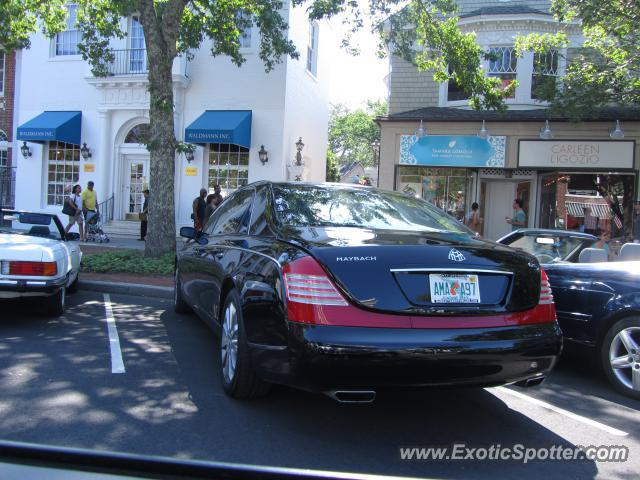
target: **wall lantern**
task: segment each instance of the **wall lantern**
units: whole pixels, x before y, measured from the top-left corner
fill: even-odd
[[[298,141],[297,141],[295,145],[297,150],[296,157],[296,161],[295,166],[299,166],[303,165],[303,158],[301,152],[303,148],[305,145],[303,142],[301,137],[300,136]]]
[[[268,161],[268,152],[265,150],[264,145],[261,145],[261,148],[258,152],[259,160],[261,161],[262,165],[265,165]]]
[[[489,131],[486,127],[485,122],[485,120],[482,120],[482,125],[480,130],[479,131],[477,136],[482,139],[488,139],[489,135]]]
[[[20,148],[20,150],[22,154],[25,159],[32,156],[32,153],[29,147],[26,142],[25,140]]]
[[[416,130],[414,134],[418,139],[422,138],[427,135],[427,132],[423,125],[423,121],[421,118],[419,126]]]
[[[83,145],[80,150],[81,155],[84,160],[87,160],[92,157],[92,155],[89,148],[87,147],[86,143],[83,143]]]
[[[624,131],[623,131],[621,126],[619,120],[616,120],[615,127],[612,131],[611,129],[609,133],[610,138],[615,139],[623,139],[624,137]]]
[[[551,128],[548,120],[545,120],[545,126],[540,130],[539,137],[544,140],[549,140],[554,138],[554,134]]]

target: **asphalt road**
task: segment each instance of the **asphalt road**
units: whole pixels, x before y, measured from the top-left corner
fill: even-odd
[[[104,294],[84,291],[68,297],[69,309],[63,317],[52,319],[37,313],[38,301],[2,303],[0,326],[0,437],[9,440],[104,450],[252,464],[421,477],[456,478],[638,478],[640,467],[640,402],[616,394],[596,372],[583,351],[563,361],[543,385],[533,389],[506,388],[490,389],[444,389],[381,393],[373,405],[341,405],[326,397],[279,387],[259,401],[237,402],[224,396],[218,376],[219,363],[216,338],[196,316],[174,314],[170,301],[117,295],[110,296],[124,372],[114,373],[117,342],[110,341]],[[630,451],[626,462],[517,460],[401,460],[401,447],[449,447],[457,444],[476,449],[504,448],[539,448],[624,445]]]

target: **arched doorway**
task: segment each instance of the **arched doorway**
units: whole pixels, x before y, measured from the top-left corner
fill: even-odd
[[[126,220],[139,220],[139,214],[142,210],[144,199],[143,190],[148,188],[149,176],[149,153],[145,146],[148,142],[150,137],[149,123],[138,123],[128,130],[120,147],[123,177],[122,180],[122,198],[120,204],[121,206],[122,218]]]

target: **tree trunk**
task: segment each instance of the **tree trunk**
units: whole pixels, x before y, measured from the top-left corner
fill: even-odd
[[[175,252],[176,244],[175,219],[175,196],[174,192],[175,176],[175,151],[176,145],[174,125],[173,102],[172,64],[175,56],[175,44],[171,47],[166,44],[166,38],[162,30],[162,20],[156,17],[152,1],[141,1],[141,17],[147,48],[147,57],[150,100],[150,165],[148,229],[145,248],[145,256],[156,257],[168,252]]]

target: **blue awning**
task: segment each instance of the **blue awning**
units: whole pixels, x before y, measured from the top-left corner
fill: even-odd
[[[46,111],[18,127],[17,132],[17,139],[25,141],[36,142],[57,141],[79,145],[81,142],[81,124],[82,112],[78,111]]]
[[[251,138],[251,131],[252,111],[242,110],[243,111],[221,110],[207,110],[185,129],[185,142],[202,144],[213,143],[228,143],[250,148]]]

